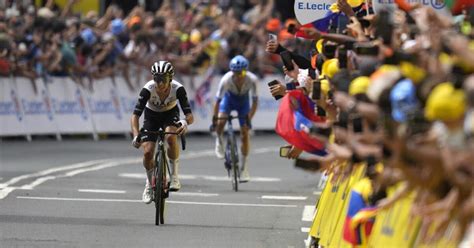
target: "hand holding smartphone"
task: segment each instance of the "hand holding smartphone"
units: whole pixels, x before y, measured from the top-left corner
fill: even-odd
[[[281,83],[277,80],[273,80],[269,82],[268,85],[269,87],[280,84]],[[274,95],[275,100],[278,100],[282,98],[284,96],[282,95]]]
[[[277,36],[274,34],[270,33],[269,32],[268,37],[270,41],[275,41],[276,43],[277,39]]]

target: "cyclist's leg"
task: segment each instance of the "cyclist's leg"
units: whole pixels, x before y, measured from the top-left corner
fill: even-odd
[[[155,164],[154,155],[157,138],[156,134],[145,133],[141,136],[142,138],[142,146],[144,149],[143,164],[145,168],[147,177],[146,179],[145,188],[142,196],[142,200],[146,203],[151,203],[152,199],[151,192],[151,186],[152,178],[154,171]],[[145,115],[143,127],[144,130],[153,131],[157,131],[162,124],[160,120],[161,119],[160,114],[152,111],[148,109],[145,109]]]
[[[224,149],[223,147],[224,141],[223,137],[224,133],[224,129],[226,121],[225,119],[219,119],[217,123],[216,129],[216,133],[215,152],[217,157],[220,158],[224,158]],[[219,108],[219,112],[218,116],[219,118],[223,118],[227,117],[231,110],[231,95],[228,93],[226,93],[220,103]]]
[[[250,110],[250,105],[248,96],[246,96],[241,98],[240,103],[238,110],[239,120],[241,135],[241,152],[242,156],[241,161],[242,170],[241,177],[241,181],[245,182],[249,180],[248,165],[248,157],[250,146],[249,131],[251,127],[247,117]]]
[[[178,176],[179,160],[180,150],[177,141],[177,135],[166,135],[166,141],[168,145],[167,151],[168,159],[171,170],[171,183],[170,188],[173,190],[179,190],[181,186],[179,180]],[[165,130],[167,132],[176,132],[177,128],[174,124],[179,120],[179,110],[177,107],[167,112],[166,123],[167,126]]]

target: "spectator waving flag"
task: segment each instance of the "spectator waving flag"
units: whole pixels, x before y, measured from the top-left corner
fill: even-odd
[[[323,122],[325,119],[316,115],[314,112],[314,104],[301,90],[292,90],[283,97],[282,100],[277,117],[276,128],[276,132],[284,139],[292,145],[307,152],[319,155],[326,155],[326,151],[324,149],[324,143],[316,138],[311,136],[308,131],[312,126],[314,122]]]
[[[343,229],[343,239],[353,245],[366,245],[375,220],[374,218],[378,211],[378,208],[369,206],[368,201],[369,196],[373,193],[372,183],[370,179],[366,177],[355,184],[351,190],[348,209]]]
[[[210,98],[211,83],[214,76],[214,69],[211,65],[211,67],[209,67],[205,75],[204,80],[197,89],[195,95],[195,101],[197,105],[197,106],[202,107]]]

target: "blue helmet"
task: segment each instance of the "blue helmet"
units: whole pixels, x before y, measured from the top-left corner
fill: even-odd
[[[229,64],[229,67],[231,71],[238,72],[248,69],[249,62],[248,61],[245,57],[241,55],[238,55],[231,59],[231,60]]]

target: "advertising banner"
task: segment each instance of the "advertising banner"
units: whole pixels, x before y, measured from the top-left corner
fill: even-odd
[[[22,105],[24,112],[25,126],[29,133],[33,135],[36,134],[56,134],[58,131],[58,127],[54,115],[54,111],[51,97],[42,79],[36,79],[33,83],[30,79],[19,77],[15,78],[16,86],[19,92]]]
[[[129,118],[129,114],[125,116],[122,110],[119,90],[110,77],[109,78],[99,79],[93,81],[94,86],[92,91],[87,91],[87,102],[92,115],[92,119],[97,133],[116,133],[125,132],[130,129],[124,120]]]
[[[87,96],[83,89],[82,89],[73,81],[69,78],[65,77],[52,77],[48,79],[48,87],[52,101],[55,115],[60,133],[67,133],[71,134],[80,133],[93,133],[94,131],[91,115],[87,102]]]
[[[450,15],[450,12],[444,0],[406,0],[406,2],[411,4],[415,3],[419,3],[425,6],[431,7],[432,8],[438,12],[443,14]],[[373,7],[375,12],[376,13],[382,9],[387,9],[392,11],[397,8],[397,6],[394,0],[372,0]]]
[[[27,132],[24,126],[24,121],[25,117],[20,98],[15,82],[12,79],[4,77],[0,77],[0,136],[21,135],[25,135]]]
[[[325,17],[326,13],[328,12],[331,5],[337,1],[335,0],[296,0],[294,5],[294,9],[295,15],[299,23],[303,25]]]

